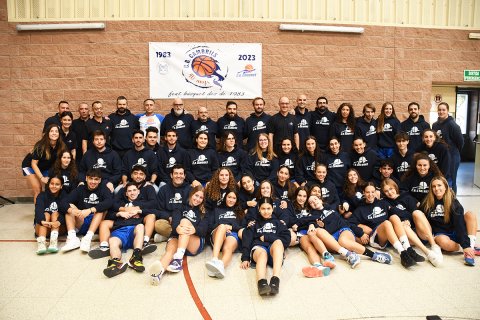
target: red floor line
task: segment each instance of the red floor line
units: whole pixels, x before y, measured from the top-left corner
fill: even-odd
[[[205,320],[210,320],[212,319],[199,297],[194,286],[189,272],[188,267],[187,257],[185,256],[184,255],[183,264],[183,273],[189,290],[192,298],[194,302],[202,316]]]
[[[4,240],[0,240],[0,242],[11,243],[18,243],[29,242],[33,243],[38,242],[34,239],[26,240],[16,240],[6,239]]]

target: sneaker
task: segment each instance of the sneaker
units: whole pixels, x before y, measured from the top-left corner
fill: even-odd
[[[258,287],[258,291],[260,296],[266,295],[270,293],[271,289],[271,288],[268,284],[267,280],[266,279],[262,279],[260,280],[259,280],[257,285]]]
[[[474,253],[476,256],[480,256],[480,247],[474,247],[473,250],[474,248]]]
[[[279,287],[280,279],[278,277],[274,276],[272,276],[270,282],[269,287],[270,285],[270,293],[271,295],[275,295],[279,293]]]
[[[336,266],[335,260],[333,256],[333,255],[328,252],[325,252],[323,256],[324,262],[323,261],[323,266],[327,267],[331,269],[334,269]]]
[[[164,242],[168,240],[168,238],[157,233],[157,234],[154,235],[154,241],[155,243],[159,243]]]
[[[183,267],[182,266],[182,259],[173,259],[170,263],[168,267],[167,266],[167,271],[174,273],[178,273],[178,272],[182,271]]]
[[[442,251],[440,247],[441,246],[439,246],[435,244],[432,247],[431,245],[431,250],[434,250],[432,251],[439,255],[442,255]]]
[[[360,256],[354,252],[350,251],[349,250],[346,256],[346,259],[349,264],[350,264],[352,269],[353,269],[359,264],[361,260],[360,261]]]
[[[431,249],[427,255],[427,257],[429,261],[433,266],[438,267],[442,264],[443,260],[443,255],[439,255],[432,250]]]
[[[218,259],[213,259],[207,262],[206,263],[206,267],[209,272],[215,274],[214,276],[217,278],[222,279],[225,277],[225,270],[224,265],[222,261]]]
[[[161,261],[156,261],[150,266],[149,271],[151,278],[151,285],[158,286],[163,275],[165,271],[165,270],[160,262]]]
[[[66,244],[62,247],[60,251],[65,252],[71,251],[80,247],[80,240],[78,237],[74,237],[70,238],[67,237]]]
[[[409,247],[406,251],[413,260],[418,263],[419,262],[424,262],[425,260],[425,258],[417,253],[412,247]]]
[[[46,240],[41,240],[37,239],[37,249],[36,254],[38,255],[42,255],[46,253],[47,253]]]
[[[80,250],[87,253],[89,252],[91,247],[91,243],[92,239],[88,237],[84,236],[81,241],[80,248]]]
[[[416,265],[416,264],[415,260],[412,259],[406,250],[405,250],[400,253],[401,262],[402,266],[403,266],[406,268],[412,267],[412,266]]]
[[[109,278],[116,276],[126,271],[127,267],[127,264],[122,262],[121,260],[109,259],[108,262],[107,266],[108,267],[103,270],[104,275],[108,277]]]
[[[142,257],[134,252],[129,260],[128,265],[129,267],[133,269],[137,272],[144,272],[145,270],[145,266],[144,266]]]
[[[142,254],[149,254],[155,252],[157,249],[157,245],[148,242],[144,242],[142,250]]]
[[[392,257],[389,253],[381,252],[374,252],[373,256],[371,259],[376,262],[384,264],[391,264],[392,262]]]
[[[54,239],[50,239],[50,243],[48,248],[47,251],[49,253],[57,253],[59,251],[58,246],[58,239],[56,238]]]
[[[475,259],[466,255],[465,253],[464,255],[464,261],[465,265],[470,266],[475,266]]]
[[[109,256],[110,252],[110,250],[109,246],[100,246],[93,249],[88,252],[88,256],[93,259],[97,259],[102,258]]]
[[[325,267],[325,266],[320,265],[318,266],[309,266],[302,268],[302,272],[305,277],[310,278],[314,278],[319,277],[328,276],[331,270],[329,267]]]

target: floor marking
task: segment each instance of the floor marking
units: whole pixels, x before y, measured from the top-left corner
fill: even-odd
[[[193,284],[188,268],[187,258],[188,257],[184,256],[183,261],[183,273],[189,290],[192,298],[194,302],[202,316],[205,320],[210,320],[212,319],[208,312],[204,306],[197,293]]]

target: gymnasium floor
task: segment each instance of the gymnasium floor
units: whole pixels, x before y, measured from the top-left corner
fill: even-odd
[[[36,247],[31,226],[33,218],[33,204],[17,204],[0,207],[0,319],[237,319],[425,319],[427,315],[438,315],[442,319],[480,319],[480,258],[475,267],[464,267],[462,254],[444,255],[444,265],[438,269],[425,262],[407,271],[400,265],[399,256],[390,249],[394,257],[393,265],[383,265],[363,259],[361,264],[353,270],[336,255],[337,267],[326,278],[306,279],[300,269],[307,264],[306,256],[297,248],[289,249],[281,275],[280,294],[274,297],[261,298],[257,292],[254,269],[244,271],[239,268],[239,255],[235,256],[224,280],[208,278],[204,263],[210,259],[212,249],[208,248],[197,257],[186,259],[184,273],[164,276],[159,287],[152,287],[149,283],[148,273],[138,274],[131,269],[115,278],[107,279],[102,272],[108,259],[92,260],[78,250],[65,254],[60,253],[41,256],[35,254]],[[473,163],[462,164],[459,176],[459,198],[465,208],[476,212],[479,219],[480,189],[473,186]],[[164,242],[155,253],[143,257],[146,268],[164,252]],[[123,259],[132,255],[130,249]]]

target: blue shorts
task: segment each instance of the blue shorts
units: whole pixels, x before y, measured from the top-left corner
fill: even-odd
[[[122,250],[125,251],[128,249],[133,248],[134,236],[134,230],[136,226],[125,226],[115,230],[111,233],[111,237],[114,237],[119,238],[122,244]]]
[[[270,251],[272,244],[271,244],[267,247],[259,245],[254,246],[251,250],[250,255],[250,260],[253,262],[251,263],[256,265],[256,263],[253,258],[253,254],[255,250],[259,249],[261,250],[265,250],[267,254],[267,265],[271,267],[273,267],[273,258],[270,252]],[[284,252],[283,259],[284,260],[285,258],[285,254]],[[283,262],[282,260],[282,264],[283,266]]]
[[[353,231],[350,228],[346,227],[344,227],[338,230],[333,234],[332,235],[338,243],[339,238],[342,232],[343,233],[345,231],[350,231],[353,235]]]
[[[239,233],[235,231],[231,231],[226,233],[226,237],[232,237],[236,239],[237,243],[237,249],[240,245],[240,240],[238,234]],[[213,248],[214,243],[213,240],[213,232],[215,231],[212,231],[210,235],[210,243]]]
[[[23,176],[28,176],[34,174],[35,174],[33,168],[29,167],[23,167],[22,170]],[[45,177],[48,177],[48,170],[44,171],[42,171],[42,175]]]
[[[205,238],[201,237],[200,238],[200,243],[199,247],[195,253],[191,253],[190,251],[186,250],[185,255],[188,256],[195,256],[199,254],[204,250],[205,244]]]
[[[435,237],[437,236],[444,235],[448,237],[453,241],[459,244],[458,239],[455,232],[450,233],[440,232],[439,233],[435,233],[434,236]]]
[[[85,235],[87,233],[94,215],[92,212],[91,214],[84,218],[84,221],[82,225],[78,231],[77,233],[81,235]]]

